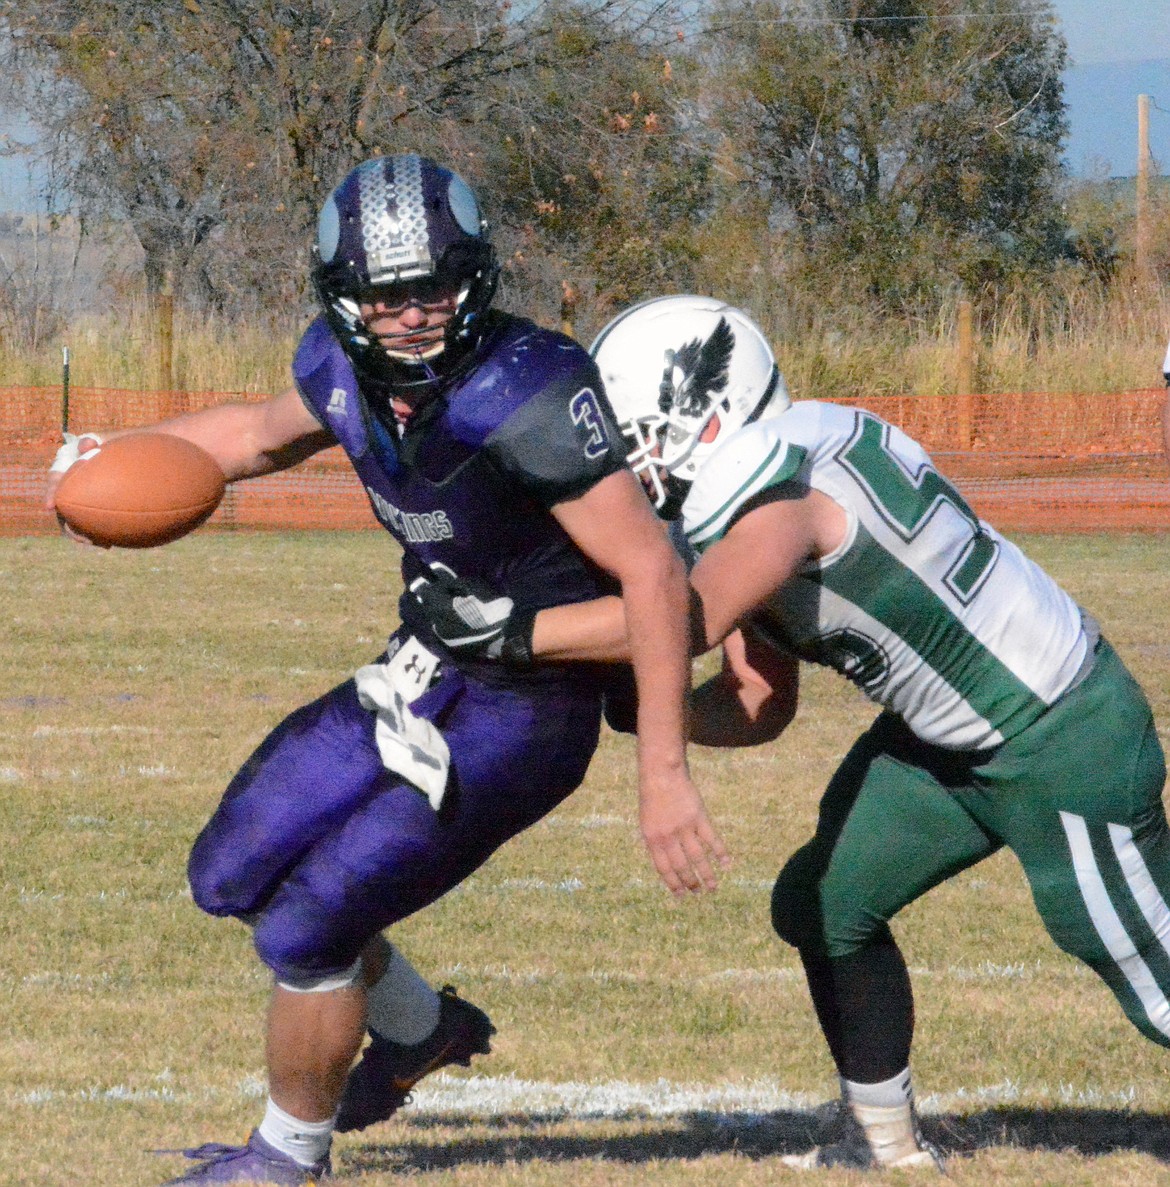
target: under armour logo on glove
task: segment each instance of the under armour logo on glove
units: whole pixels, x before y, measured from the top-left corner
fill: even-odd
[[[424,667],[418,663],[417,658],[412,656],[408,662],[403,666],[403,674],[409,676],[414,679],[416,683],[421,683],[424,673]]]
[[[437,639],[457,657],[495,660],[517,668],[532,664],[532,633],[535,611],[518,610],[511,598],[496,593],[484,581],[460,579],[448,566],[433,562],[429,576],[416,577],[410,584],[410,591],[426,616]]]

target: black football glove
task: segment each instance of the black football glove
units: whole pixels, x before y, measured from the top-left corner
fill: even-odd
[[[638,695],[632,666],[628,664],[614,664],[607,676],[604,692],[604,719],[610,728],[620,733],[637,734]]]
[[[532,640],[535,611],[518,609],[510,597],[498,594],[482,581],[461,579],[445,566],[432,563],[430,575],[417,577],[410,585],[410,591],[439,641],[456,656],[471,659],[499,661],[509,668],[524,669],[533,665]]]

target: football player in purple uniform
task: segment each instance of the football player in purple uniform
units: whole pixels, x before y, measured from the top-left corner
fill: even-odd
[[[293,362],[295,389],[260,404],[218,406],[155,426],[198,443],[216,458],[230,482],[273,473],[340,442],[366,489],[375,516],[400,546],[406,587],[438,580],[499,592],[487,617],[520,625],[505,634],[486,621],[468,629],[492,635],[489,657],[468,660],[438,638],[408,592],[401,601],[403,622],[378,660],[281,723],[240,770],[192,849],[188,876],[199,907],[249,923],[257,953],[276,978],[266,1030],[270,1098],[264,1119],[243,1147],[209,1145],[185,1152],[201,1164],[173,1183],[266,1182],[300,1185],[328,1173],[331,1134],[388,1118],[422,1074],[486,1049],[492,1027],[483,1013],[447,992],[441,1000],[380,934],[460,883],[506,840],[545,815],[581,783],[598,740],[605,680],[603,668],[533,666],[526,623],[543,607],[619,592],[625,604],[638,689],[638,778],[642,832],[659,875],[677,895],[712,887],[726,853],[686,769],[684,707],[689,678],[686,573],[625,461],[625,448],[595,366],[585,350],[567,337],[490,308],[499,269],[476,196],[460,177],[426,158],[405,154],[363,162],[332,192],[320,213],[313,279],[324,312],[304,333]],[[63,447],[56,471],[96,441],[81,437]],[[372,1040],[353,1068],[368,1026]]]

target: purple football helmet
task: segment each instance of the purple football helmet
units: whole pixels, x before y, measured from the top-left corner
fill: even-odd
[[[481,337],[483,316],[494,296],[499,270],[485,220],[473,191],[457,174],[415,153],[369,159],[352,170],[329,196],[320,212],[312,278],[330,327],[359,373],[397,388],[442,384],[470,360]],[[443,341],[425,354],[394,350],[373,337],[361,316],[360,303],[414,299],[424,303],[453,290],[458,292],[455,310],[446,326]]]

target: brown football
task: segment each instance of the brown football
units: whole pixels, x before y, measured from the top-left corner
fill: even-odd
[[[184,439],[159,432],[138,432],[103,443],[98,451],[68,468],[57,490],[56,505],[58,513],[75,530],[99,545],[129,548],[146,548],[168,543],[192,531],[212,514],[224,495],[225,479],[217,463],[205,450]]]

